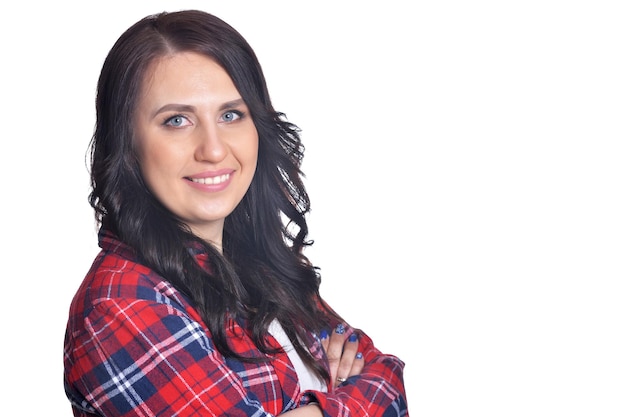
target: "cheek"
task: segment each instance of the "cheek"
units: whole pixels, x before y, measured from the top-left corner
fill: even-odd
[[[249,157],[251,162],[253,162],[254,166],[256,166],[258,158],[258,147],[259,149],[258,139],[254,141],[253,142],[249,147],[250,151]]]
[[[133,150],[135,154],[140,168],[145,177],[146,166],[146,162],[149,162],[151,160],[149,143],[145,139],[145,133],[141,132],[141,129],[136,128],[137,132],[133,142]]]
[[[257,139],[249,145],[247,158],[248,164],[253,175],[256,170],[256,169],[258,162],[258,139]]]
[[[257,132],[255,128],[250,128],[245,132],[241,132],[235,136],[236,139],[231,142],[231,151],[242,167],[243,170],[246,171],[252,175],[256,169],[258,158],[259,141]]]
[[[156,178],[162,178],[166,176],[171,172],[176,170],[177,155],[165,146],[159,145],[150,146],[150,144],[143,144],[137,148],[138,159],[142,174],[148,183],[154,182]]]

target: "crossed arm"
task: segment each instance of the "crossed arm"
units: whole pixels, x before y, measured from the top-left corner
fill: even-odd
[[[357,334],[353,332],[349,337],[343,330],[343,326],[340,325],[329,334],[331,335],[323,334],[321,337],[322,345],[327,355],[330,367],[331,377],[331,381],[334,381],[334,388],[340,385],[348,378],[359,374],[363,368],[364,364],[363,356],[358,349],[359,344]],[[323,413],[319,406],[314,403],[306,406],[300,407],[282,414],[285,417],[323,417]]]

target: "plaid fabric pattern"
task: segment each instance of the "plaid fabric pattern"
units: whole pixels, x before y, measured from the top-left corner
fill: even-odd
[[[214,347],[209,330],[186,298],[161,277],[135,260],[132,251],[110,234],[101,233],[99,243],[102,249],[71,303],[64,345],[64,384],[74,417],[112,416],[118,417],[143,416],[274,416],[312,401],[319,403],[326,416],[408,416],[402,374],[404,363],[396,357],[380,353],[366,335],[361,336],[359,344],[367,363],[361,375],[354,377],[335,390],[329,383],[328,392],[301,392],[296,372],[287,355],[282,353],[265,362],[251,364],[222,356]],[[242,355],[260,357],[260,353],[237,322],[227,330],[234,349]],[[325,354],[316,335],[312,335],[306,344],[315,357],[327,364]]]

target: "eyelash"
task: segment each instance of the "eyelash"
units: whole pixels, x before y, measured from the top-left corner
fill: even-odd
[[[222,115],[222,119],[223,118],[225,114],[231,113],[235,114],[238,118],[236,120],[242,119],[245,115],[244,113],[238,110],[233,109],[225,111]]]
[[[163,125],[173,127],[180,127],[171,125],[171,123],[174,119],[178,118],[182,118],[186,120],[188,120],[188,118],[184,115],[180,114],[176,114],[165,119],[163,123]]]
[[[162,124],[167,126],[174,127],[179,127],[171,125],[172,120],[176,119],[177,118],[182,118],[189,121],[188,117],[182,114],[176,114],[165,119],[164,123]],[[233,121],[239,120],[245,117],[245,113],[241,111],[232,109],[224,112],[221,117],[223,119],[224,115],[231,113],[237,116],[237,117],[238,118]]]

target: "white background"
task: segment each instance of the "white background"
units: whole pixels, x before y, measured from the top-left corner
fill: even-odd
[[[97,250],[92,213],[87,203],[88,183],[85,156],[94,121],[93,102],[98,71],[107,52],[122,31],[144,15],[164,10],[200,8],[224,18],[249,40],[264,67],[275,107],[302,128],[306,151],[304,169],[314,208],[310,217],[311,238],[317,241],[308,254],[322,269],[322,293],[342,315],[372,336],[380,349],[403,358],[410,411],[413,416],[626,416],[626,264],[626,141],[626,14],[621,1],[332,1],[301,2],[275,1],[148,1],[58,2],[12,2],[2,7],[0,101],[4,121],[0,159],[2,202],[2,347],[3,407],[21,415],[70,416],[62,385],[62,341],[69,302]]]

